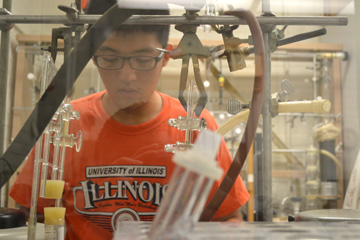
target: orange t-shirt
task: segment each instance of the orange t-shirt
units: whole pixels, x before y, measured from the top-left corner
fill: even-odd
[[[78,130],[82,130],[83,136],[83,144],[80,153],[67,147],[63,177],[65,184],[63,199],[63,205],[66,209],[67,239],[111,239],[117,221],[135,220],[146,221],[152,221],[156,211],[167,188],[174,165],[171,159],[173,154],[164,151],[164,145],[178,142],[184,142],[186,133],[168,125],[169,118],[176,118],[187,115],[179,101],[162,93],[163,107],[160,113],[153,119],[143,124],[131,126],[119,124],[106,113],[101,102],[101,98],[104,92],[99,92],[72,102],[73,109],[80,112],[80,120],[71,120],[69,133],[77,134]],[[30,207],[32,174],[33,168],[33,158],[30,156],[9,194],[20,204],[26,207]],[[236,210],[248,200],[249,195],[242,181],[239,177],[230,193],[213,218],[219,218],[227,215]],[[218,152],[218,163],[226,172],[232,161],[230,154],[223,139]],[[207,123],[207,128],[214,131],[218,126],[208,111],[204,110],[200,117],[204,118]],[[38,211],[42,212],[44,207],[49,206],[50,201],[39,198],[38,205]],[[220,184],[216,181],[210,194],[213,195]]]

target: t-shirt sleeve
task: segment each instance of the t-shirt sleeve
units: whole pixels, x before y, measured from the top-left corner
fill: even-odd
[[[32,186],[33,180],[34,158],[34,148],[33,148],[22,168],[12,188],[10,189],[9,196],[13,198],[16,202],[25,207],[30,208],[31,202]],[[53,201],[39,197],[37,204],[37,211],[42,213],[44,207],[51,206],[55,205]]]
[[[250,196],[240,176],[238,176],[233,186],[222,204],[218,210],[212,218],[215,219],[223,217],[233,212],[239,208],[248,201]],[[210,194],[211,198],[219,187],[221,182],[230,166],[232,162],[232,158],[223,139],[222,143],[219,149],[218,156],[218,161],[219,165],[224,171],[221,181],[215,182],[214,186]]]

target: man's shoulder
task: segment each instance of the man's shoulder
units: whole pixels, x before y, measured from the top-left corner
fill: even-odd
[[[166,93],[160,92],[158,92],[164,101],[177,102],[180,104],[179,100],[171,96]]]

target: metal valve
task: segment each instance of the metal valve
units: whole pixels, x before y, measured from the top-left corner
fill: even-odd
[[[284,102],[285,100],[285,96],[288,95],[289,95],[295,92],[295,88],[291,82],[289,80],[285,79],[283,81],[282,79],[281,86],[282,91],[281,93],[277,92],[271,95],[270,102],[270,113],[272,117],[274,117],[278,115],[278,103],[280,102]]]
[[[190,119],[190,122],[186,117],[182,117],[180,116],[176,119],[169,119],[168,122],[169,125],[183,131],[187,129],[191,130],[195,130],[199,131],[206,128],[206,120],[203,118],[194,118]]]
[[[48,126],[49,128],[49,132],[52,133],[57,133],[55,132],[62,133],[63,131],[63,119],[61,115],[57,113],[56,113]]]
[[[228,101],[227,108],[227,112],[233,115],[237,114],[245,108],[250,108],[250,104],[245,104],[241,103],[241,101],[237,99],[231,99]]]
[[[170,152],[174,153],[178,151],[185,151],[185,150],[190,148],[194,145],[192,144],[185,143],[179,142],[177,140],[176,144],[166,144],[164,148],[165,152]]]
[[[77,133],[76,137],[72,134],[65,136],[64,137],[64,146],[72,148],[74,145],[76,150],[78,153],[81,149],[82,145],[82,132],[81,130]]]
[[[73,119],[78,120],[80,119],[80,113],[77,111],[72,111],[71,114],[71,118],[69,119]]]
[[[55,131],[55,133],[51,136],[50,137],[50,143],[54,145],[55,146],[59,146],[61,145],[62,133],[63,132]]]
[[[281,102],[282,101],[284,101],[284,97],[287,95],[290,95],[294,93],[295,92],[295,88],[294,86],[289,80],[285,79],[283,81],[282,79],[281,86],[282,92],[279,94]]]
[[[73,108],[71,104],[69,103],[65,103],[61,108],[59,111],[59,114],[62,115],[64,120],[73,120],[73,119],[77,120],[81,117],[80,116],[79,112],[75,110],[73,112]]]

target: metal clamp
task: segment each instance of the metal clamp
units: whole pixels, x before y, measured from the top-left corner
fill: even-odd
[[[281,86],[282,91],[280,94],[279,92],[273,93],[270,99],[270,113],[273,118],[278,115],[278,102],[284,102],[285,100],[285,96],[293,94],[295,92],[295,88],[294,86],[289,80],[285,79],[283,81],[282,79]]]
[[[58,7],[61,11],[65,12],[68,19],[74,21],[78,19],[79,15],[79,10],[77,9],[73,6],[75,4],[71,4],[70,8],[69,6],[62,5],[58,5]]]
[[[251,53],[248,51],[248,47],[242,48],[239,47],[240,44],[247,42],[245,39],[245,41],[235,37],[234,38],[233,31],[238,28],[238,25],[234,25],[230,26],[229,25],[225,25],[219,28],[214,26],[216,32],[220,34],[222,34],[223,39],[225,48],[223,53],[218,57],[224,56],[224,54],[227,58],[229,68],[231,72],[243,69],[246,67],[245,58]]]
[[[14,25],[15,24],[10,24],[5,21],[0,21],[0,30],[3,31],[10,30]],[[10,12],[5,8],[0,8],[0,15],[12,15],[11,12]]]
[[[173,54],[169,54],[173,59],[182,58],[182,66],[180,78],[179,96],[179,100],[186,111],[187,109],[187,103],[184,97],[184,93],[186,88],[188,72],[189,62],[191,56],[193,64],[193,68],[195,77],[196,84],[198,88],[200,93],[200,97],[197,105],[195,108],[195,114],[199,117],[206,104],[207,100],[207,96],[201,77],[199,66],[199,57],[210,57],[210,50],[204,47],[199,39],[196,34],[197,25],[176,25],[175,28],[176,29],[184,33],[184,34],[177,48],[172,51]]]

